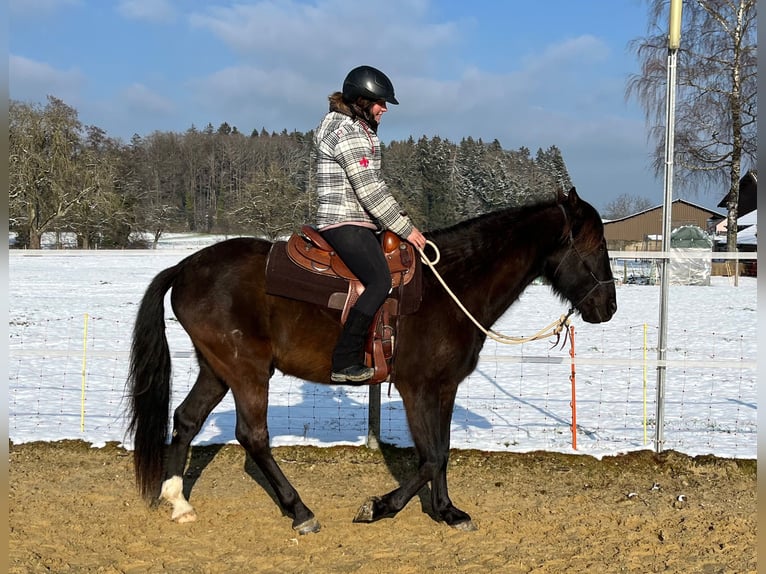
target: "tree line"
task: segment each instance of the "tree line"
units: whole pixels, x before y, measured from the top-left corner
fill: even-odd
[[[198,232],[261,236],[273,240],[298,229],[304,223],[313,221],[316,203],[313,164],[313,133],[253,131],[247,136],[227,123],[198,129],[193,126],[183,133],[157,131],[145,136],[134,135],[129,143],[109,136],[103,129],[81,124],[76,109],[50,95],[45,105],[11,100],[9,108],[9,200],[10,230],[17,232],[17,247],[39,248],[43,232],[73,232],[81,248],[127,248],[155,242],[166,232]],[[554,194],[559,187],[569,190],[571,183],[561,151],[554,145],[533,155],[529,149],[505,150],[497,140],[488,143],[468,137],[455,144],[438,136],[383,144],[383,177],[403,206],[422,229],[437,229],[500,207],[541,200]]]

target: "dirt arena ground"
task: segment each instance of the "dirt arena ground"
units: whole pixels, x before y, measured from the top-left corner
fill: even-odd
[[[431,519],[426,489],[397,516],[371,524],[356,524],[351,521],[362,501],[395,488],[398,476],[411,472],[415,461],[411,449],[279,447],[274,455],[322,524],[321,532],[299,537],[263,486],[263,478],[238,445],[194,449],[186,482],[199,517],[195,523],[172,523],[169,506],[146,507],[134,488],[131,454],[111,444],[98,450],[78,441],[9,445],[9,572],[186,573],[427,573],[431,572],[522,573],[748,573],[756,571],[756,461],[693,458],[671,452],[656,456],[648,451],[598,460],[591,457],[543,453],[515,454],[453,451],[448,475],[453,503],[471,514],[479,531],[459,532]]]

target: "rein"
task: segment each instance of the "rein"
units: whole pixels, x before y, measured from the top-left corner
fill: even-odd
[[[575,253],[583,267],[588,271],[594,281],[594,285],[576,304],[569,308],[568,312],[537,332],[533,335],[526,337],[511,336],[502,334],[482,326],[464,306],[455,295],[435,268],[440,258],[440,253],[436,245],[427,239],[426,245],[431,247],[435,253],[435,259],[431,262],[422,249],[416,248],[420,254],[422,262],[428,266],[449,295],[458,306],[480,331],[490,338],[500,343],[507,344],[518,344],[555,336],[554,346],[558,345],[563,330],[564,340],[562,345],[566,344],[569,333],[570,317],[578,306],[596,289],[603,285],[612,283],[612,279],[608,281],[598,279],[588,265],[575,245],[571,227],[568,233],[568,240],[569,248],[557,266],[554,272],[554,277],[558,274],[561,266],[571,252]],[[559,204],[566,224],[568,218],[563,206]]]
[[[440,253],[436,245],[428,239],[425,244],[431,247],[435,253],[435,259],[432,261],[428,259],[423,250],[417,248],[424,264],[428,266],[449,295],[463,312],[474,324],[480,331],[490,338],[500,343],[507,344],[521,344],[527,342],[556,336],[556,340],[553,345],[557,345],[560,339],[561,333],[563,330],[565,334],[565,344],[568,333],[568,327],[570,323],[569,318],[574,311],[574,307],[570,309],[569,312],[531,336],[525,337],[511,336],[502,334],[490,329],[483,327],[463,305],[438,272],[435,267],[440,259]]]

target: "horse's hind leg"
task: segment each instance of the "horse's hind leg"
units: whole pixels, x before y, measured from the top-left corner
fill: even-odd
[[[259,380],[266,382],[249,382],[248,386],[242,390],[232,385],[237,411],[236,437],[252,458],[270,484],[284,512],[293,519],[292,528],[302,535],[320,531],[320,524],[316,519],[313,512],[304,504],[296,490],[286,477],[272,455],[269,440],[267,421],[268,393],[268,379],[269,373],[267,377]]]
[[[200,359],[200,371],[197,379],[189,394],[174,412],[172,437],[171,442],[166,451],[165,468],[165,479],[162,484],[160,497],[172,505],[172,519],[180,523],[194,521],[197,516],[192,506],[183,495],[183,477],[191,441],[197,435],[208,416],[226,394],[228,387],[212,371],[205,361]]]

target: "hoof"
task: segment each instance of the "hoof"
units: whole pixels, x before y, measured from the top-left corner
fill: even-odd
[[[353,521],[353,522],[358,523],[360,522],[367,523],[373,522],[375,520],[374,515],[374,507],[375,503],[381,499],[377,497],[371,497],[364,502],[358,511]]]
[[[293,529],[301,535],[306,535],[306,534],[319,532],[321,528],[319,521],[312,517],[311,519],[307,520],[302,523],[298,525],[293,526]]]
[[[454,529],[466,532],[473,532],[479,530],[471,520],[460,522],[450,525]]]
[[[171,518],[176,523],[180,524],[197,521],[196,511],[192,510]]]

